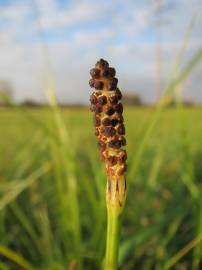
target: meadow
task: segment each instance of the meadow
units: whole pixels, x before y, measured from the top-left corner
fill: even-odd
[[[105,251],[106,219],[105,192],[106,179],[104,170],[100,162],[96,139],[94,133],[92,122],[92,116],[89,110],[84,108],[60,109],[54,106],[49,109],[26,109],[14,108],[0,110],[0,270],[13,269],[38,270],[97,270],[101,268]],[[202,108],[193,107],[187,108],[180,106],[162,109],[160,113],[154,108],[126,108],[124,114],[126,132],[128,159],[128,171],[127,175],[128,195],[122,224],[119,264],[121,270],[164,270],[168,269],[179,270],[197,270],[202,269],[202,153]]]

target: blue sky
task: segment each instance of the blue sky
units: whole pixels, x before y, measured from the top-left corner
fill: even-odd
[[[88,86],[89,68],[101,57],[108,59],[111,65],[116,67],[120,87],[123,92],[132,92],[140,94],[146,102],[154,102],[156,93],[156,56],[157,36],[160,32],[160,45],[162,54],[161,69],[161,89],[165,86],[171,72],[171,67],[177,52],[182,45],[183,38],[192,19],[195,18],[192,31],[182,65],[201,47],[202,35],[201,27],[202,21],[200,10],[202,10],[202,2],[198,0],[138,0],[86,1],[76,0],[72,1],[58,0],[18,0],[12,1],[0,0],[0,80],[8,80],[13,84],[15,100],[20,101],[25,99],[46,100],[45,82],[47,77],[47,65],[43,50],[43,41],[39,34],[43,33],[45,42],[54,72],[57,86],[57,98],[63,102],[83,102],[87,104],[90,90]],[[184,94],[186,98],[202,102],[201,79],[202,64],[201,63],[183,85]],[[157,3],[160,3],[160,11],[157,12]],[[41,27],[39,27],[39,19]]]

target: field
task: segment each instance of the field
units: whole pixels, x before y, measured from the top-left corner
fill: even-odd
[[[0,269],[5,270],[11,269],[42,270],[96,270],[101,269],[105,248],[106,221],[105,194],[105,173],[100,162],[92,122],[92,116],[88,109],[53,109],[5,109],[0,111]],[[164,270],[168,269],[179,270],[197,270],[202,269],[202,146],[202,108],[184,108],[180,106],[176,108],[164,109],[156,112],[155,108],[126,108],[124,113],[128,156],[128,197],[123,216],[123,226],[121,234],[121,239],[119,264],[121,270]]]

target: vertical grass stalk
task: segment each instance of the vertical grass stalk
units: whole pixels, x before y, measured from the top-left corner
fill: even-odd
[[[120,219],[123,208],[125,204],[126,192],[126,179],[125,175],[126,171],[126,163],[127,155],[125,150],[123,149],[126,144],[126,141],[124,137],[125,133],[125,128],[123,122],[123,107],[121,101],[122,95],[120,91],[117,87],[118,80],[115,76],[116,72],[114,68],[110,67],[107,61],[101,59],[96,63],[95,68],[89,70],[92,78],[89,82],[90,86],[95,89],[90,98],[91,104],[91,109],[94,113],[95,134],[98,139],[98,145],[100,149],[101,159],[105,166],[107,177],[106,198],[108,222],[107,229],[106,257],[105,260],[105,270],[116,270],[118,262],[119,239],[120,227]]]

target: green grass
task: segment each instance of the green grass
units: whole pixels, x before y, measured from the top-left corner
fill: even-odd
[[[106,221],[105,192],[105,174],[99,160],[99,155],[92,126],[92,114],[86,109],[66,109],[61,111],[53,106],[51,110],[43,109],[22,111],[16,108],[0,111],[0,262],[0,269],[25,269],[62,270],[85,269],[90,270],[101,269],[105,252]],[[124,113],[128,156],[128,196],[125,210],[123,216],[119,262],[120,269],[127,270],[170,269],[199,270],[202,262],[202,181],[202,168],[201,164],[202,156],[202,108],[179,108],[163,109],[154,122],[154,109],[144,108],[127,108]],[[145,140],[143,134],[148,134]]]

